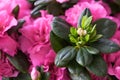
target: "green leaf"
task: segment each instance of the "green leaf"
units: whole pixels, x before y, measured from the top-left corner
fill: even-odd
[[[77,43],[77,40],[73,37],[75,36],[69,35],[70,39],[71,42],[76,43]]]
[[[73,27],[70,28],[70,32],[73,36],[77,37],[78,33],[77,35],[77,29]]]
[[[30,13],[32,17],[36,17],[35,18],[40,16],[42,14],[38,11],[45,8],[46,6],[46,4],[43,5],[39,5],[35,7],[34,8]]]
[[[31,77],[29,73],[19,73],[19,75],[15,78],[11,78],[14,80],[24,80],[22,79],[27,80],[31,80]]]
[[[92,20],[92,16],[88,17],[86,14],[84,17],[83,15],[81,26],[84,30],[86,28],[91,24]]]
[[[14,14],[15,18],[17,18],[19,13],[20,8],[18,4],[14,9],[13,8],[12,14]]]
[[[30,64],[28,60],[26,55],[20,51],[18,51],[18,53],[13,57],[8,55],[8,58],[10,62],[15,68],[24,73],[27,72],[30,65]]]
[[[86,42],[89,41],[90,37],[90,35],[88,34],[85,36],[85,40]]]
[[[40,68],[38,65],[37,69],[40,73],[40,79],[38,80],[49,80],[50,76],[50,73],[48,72],[44,72],[44,70],[42,66]]]
[[[4,77],[3,76],[2,80],[12,80],[12,79]]]
[[[51,14],[55,16],[58,16],[63,14],[63,10],[60,3],[54,1],[48,4],[50,5],[47,6],[47,10],[49,14]]]
[[[68,43],[64,40],[54,34],[52,30],[50,33],[50,39],[51,45],[55,52],[57,52],[61,49],[68,45]]]
[[[101,38],[102,38],[103,35],[99,34],[95,35],[97,36],[94,36],[92,40],[90,40],[90,42],[94,42]]]
[[[60,18],[56,17],[53,19],[52,26],[52,30],[55,34],[56,35],[59,37],[64,39],[66,40],[70,39],[68,38],[70,31],[70,25],[64,20]]]
[[[93,47],[87,46],[85,47],[88,52],[88,53],[93,54],[98,54],[99,52],[99,50]]]
[[[91,80],[89,73],[85,68],[81,66],[76,62],[73,61],[69,64],[68,69],[70,73],[70,77],[73,79],[71,80]]]
[[[103,36],[103,38],[111,38],[114,34],[116,30],[117,26],[116,23],[109,19],[103,18],[101,19],[100,19],[94,22],[95,25],[96,23],[96,29],[98,34],[102,34]]]
[[[59,51],[56,56],[55,61],[55,65],[58,66],[62,67],[65,66],[75,57],[76,53],[76,48],[75,48],[72,46],[68,46],[64,48]]]
[[[53,0],[37,0],[36,2],[35,0],[34,6],[43,5],[43,4],[47,4]]]
[[[90,54],[89,53],[84,47],[83,47],[79,48],[79,49],[77,53],[76,60],[80,65],[85,66],[89,65],[91,63],[93,59],[92,55]]]
[[[102,53],[112,53],[120,50],[120,46],[115,43],[114,42],[107,39],[101,39],[91,44],[91,46],[97,49]]]
[[[89,9],[88,8],[84,9],[84,10],[80,16],[78,22],[77,27],[82,27],[82,24],[81,26],[83,16],[85,16],[90,17],[91,15],[91,13]]]
[[[98,76],[105,76],[107,73],[107,66],[105,62],[101,56],[100,55],[96,55],[95,54],[94,59],[90,65],[86,66],[87,69],[94,74]]]

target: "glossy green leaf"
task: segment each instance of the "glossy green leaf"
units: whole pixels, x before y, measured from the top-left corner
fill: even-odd
[[[120,50],[120,46],[114,42],[110,40],[106,39],[101,39],[97,41],[90,45],[93,47],[97,49],[102,53],[112,53]]]
[[[94,22],[95,25],[96,23],[96,29],[98,34],[102,34],[103,36],[103,38],[111,38],[114,34],[116,30],[117,26],[116,23],[109,19],[103,18],[101,19],[100,19]]]
[[[87,15],[85,16],[90,17],[91,15],[91,13],[89,9],[87,8],[83,10],[82,15],[81,13],[78,21],[77,27],[81,27],[82,25],[81,26],[83,16]]]
[[[45,5],[39,5],[35,7],[34,8],[30,13],[32,17],[35,17],[39,15],[40,17],[40,13],[39,10],[43,9],[47,6]]]
[[[68,45],[68,43],[64,40],[54,34],[52,30],[50,33],[50,39],[51,45],[55,52],[57,52],[61,49]]]
[[[8,55],[8,58],[10,62],[15,68],[24,73],[27,72],[30,65],[30,64],[25,54],[20,51],[18,51],[18,53],[13,57]]]
[[[72,46],[68,46],[64,48],[59,51],[56,56],[55,61],[55,65],[57,66],[64,67],[65,66],[75,57],[76,53],[76,48],[75,48]]]
[[[44,72],[44,71],[43,67],[37,67],[37,69],[40,73],[41,74],[39,80],[49,80],[50,77],[50,73],[48,72]]]
[[[34,6],[43,5],[43,4],[47,4],[53,0],[36,0],[34,4]]]
[[[72,61],[69,65],[68,68],[69,73],[70,71],[70,76],[72,80],[91,80],[89,73],[86,69],[81,66],[76,62]]]
[[[22,79],[27,80],[31,80],[31,77],[29,73],[19,73],[19,74],[16,78],[12,78],[12,80],[24,80]]]
[[[14,14],[15,18],[17,18],[19,14],[19,10],[20,8],[18,4],[14,9],[13,8],[12,14]]]
[[[107,73],[107,66],[105,62],[101,56],[100,55],[96,55],[95,54],[94,59],[90,65],[86,66],[87,69],[92,73],[98,76],[105,76]]]
[[[89,65],[92,61],[93,59],[92,54],[88,54],[90,53],[83,47],[79,48],[79,49],[77,53],[76,60],[80,65],[85,66]]]
[[[99,50],[93,47],[87,46],[85,47],[88,52],[88,53],[93,54],[98,54],[99,52]]]
[[[55,34],[56,35],[59,37],[64,39],[66,40],[70,39],[68,38],[70,31],[70,25],[64,20],[60,18],[56,17],[53,19],[52,26],[52,30]]]

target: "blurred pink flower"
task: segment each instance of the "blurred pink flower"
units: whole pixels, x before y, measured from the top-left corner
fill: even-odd
[[[89,8],[91,12],[93,17],[93,21],[94,21],[100,18],[106,17],[108,14],[106,10],[101,4],[97,3],[92,3],[84,2],[80,2],[78,3],[71,8],[70,7],[67,11],[66,9],[65,15],[66,17],[66,21],[73,25],[73,26],[77,26],[78,19],[81,13],[85,8]]]
[[[17,50],[18,44],[15,42],[17,41],[15,41],[10,37],[7,35],[3,35],[5,36],[0,37],[0,50],[1,50],[10,55],[13,56],[15,55]]]
[[[70,0],[56,0],[57,2],[62,3],[69,1]]]
[[[7,58],[4,53],[1,52],[0,55],[0,76],[5,77],[15,77],[19,74],[18,73],[15,69],[9,62]]]

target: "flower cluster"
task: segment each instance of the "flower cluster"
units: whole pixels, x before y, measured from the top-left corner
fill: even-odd
[[[72,47],[77,47],[77,49],[84,47],[91,46],[91,42],[97,43],[96,41],[102,38],[106,38],[100,41],[107,45],[111,47],[109,47],[104,51],[103,49],[93,48],[95,52],[91,53],[93,57],[85,59],[85,63],[81,62],[77,58],[75,62],[74,58],[70,60],[76,65],[80,64],[80,68],[88,72],[87,73],[91,74],[89,75],[82,74],[83,80],[88,80],[92,79],[84,76],[91,76],[93,80],[106,80],[115,78],[119,80],[120,78],[120,36],[120,5],[119,0],[0,0],[0,80],[56,80],[79,80],[80,76],[79,78],[70,72],[71,68],[68,68],[67,63],[62,63],[62,65],[56,60],[62,48],[67,52],[64,48],[68,45],[70,52],[70,49],[74,51]],[[107,75],[103,77],[99,77],[95,74],[91,73],[91,69],[87,67],[91,63],[94,56],[99,55],[98,53],[106,53],[104,54],[100,54],[105,61]],[[104,43],[105,39],[106,41],[109,39],[108,43]],[[103,22],[107,22],[102,25],[100,24]],[[56,33],[59,27],[59,33]],[[67,56],[62,56],[60,57],[64,58]],[[63,28],[65,31],[61,32]],[[72,66],[73,69],[77,67]],[[107,54],[111,52],[113,54]],[[68,60],[64,61],[68,63]],[[63,64],[67,64],[64,67]],[[70,30],[69,32],[66,28]],[[100,68],[98,66],[98,71]],[[65,34],[68,33],[68,35]],[[82,64],[82,68],[81,67]]]

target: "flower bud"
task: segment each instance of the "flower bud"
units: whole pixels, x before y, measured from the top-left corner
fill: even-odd
[[[87,31],[82,29],[83,28],[78,28],[77,32],[79,34],[77,35],[83,36],[87,34]]]
[[[40,76],[40,72],[38,71],[37,70],[35,67],[33,67],[31,73],[31,79],[34,80],[39,80]]]

